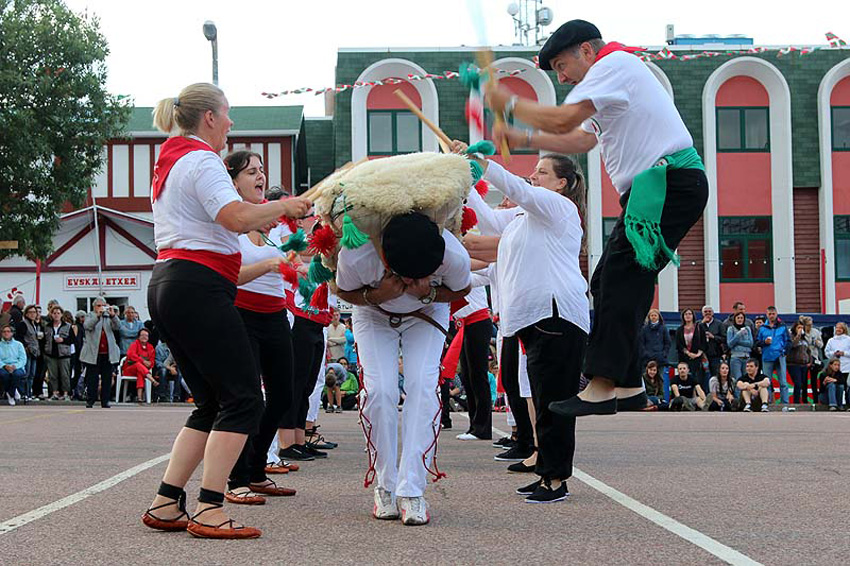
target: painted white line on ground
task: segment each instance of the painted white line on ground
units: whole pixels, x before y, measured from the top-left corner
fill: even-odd
[[[668,531],[697,546],[733,566],[763,566],[762,564],[700,532],[687,526],[660,512],[628,496],[584,472],[574,467],[573,472],[573,477],[625,507]],[[503,436],[509,436],[509,434],[495,427],[491,427],[493,431]],[[458,415],[468,419],[468,415],[464,413],[454,413]]]
[[[110,488],[125,480],[134,476],[169,459],[170,453],[152,459],[133,467],[92,486],[54,502],[13,518],[0,524],[0,535],[5,534],[34,521],[93,496]]]

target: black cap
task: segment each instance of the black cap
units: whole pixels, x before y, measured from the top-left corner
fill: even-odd
[[[552,70],[550,63],[551,60],[563,51],[575,45],[594,39],[602,39],[601,34],[597,27],[593,24],[584,20],[576,19],[567,22],[560,26],[549,38],[541,49],[538,55],[538,60],[540,68],[544,70]]]
[[[437,225],[422,213],[413,212],[397,216],[391,219],[384,230],[382,238],[382,247],[385,259],[390,269],[397,275],[417,279],[432,275],[443,262],[445,250],[445,242]]]

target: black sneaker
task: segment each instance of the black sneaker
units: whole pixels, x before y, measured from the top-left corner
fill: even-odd
[[[535,465],[527,465],[521,461],[520,462],[516,462],[507,467],[507,471],[513,473],[530,473],[535,471]]]
[[[284,449],[279,450],[278,456],[283,460],[292,461],[313,461],[315,458],[311,455],[301,450],[301,447],[297,445],[292,445]]]
[[[541,484],[543,479],[539,479],[534,482],[526,486],[516,489],[516,494],[525,496],[529,496],[536,492],[536,491]]]
[[[530,457],[534,452],[534,448],[524,448],[516,446],[495,456],[493,460],[507,462],[520,462]]]
[[[516,446],[517,442],[510,437],[505,436],[493,442],[493,447],[502,449],[507,450]]]
[[[319,459],[327,458],[328,454],[325,452],[319,450],[311,443],[305,443],[304,445],[300,445],[299,449],[306,454]]]
[[[565,500],[570,495],[565,481],[562,481],[560,487],[553,489],[552,488],[548,481],[545,480],[540,483],[535,492],[525,498],[525,502],[530,503],[552,503]]]

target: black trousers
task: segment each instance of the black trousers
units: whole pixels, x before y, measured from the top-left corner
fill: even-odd
[[[98,354],[97,360],[97,364],[85,364],[86,370],[87,404],[92,405],[98,400],[98,382],[100,385],[100,398],[101,406],[106,406],[110,403],[111,395],[112,376],[113,364],[110,362],[108,354]]]
[[[81,362],[79,358],[79,352],[75,352],[71,358],[71,392],[68,393],[72,398],[76,396],[77,389],[82,370],[82,366]]]
[[[557,313],[552,317],[542,320],[519,331],[518,336],[525,346],[531,389],[537,415],[536,426],[538,441],[538,452],[535,473],[545,479],[568,479],[572,474],[573,458],[575,450],[575,417],[566,417],[554,414],[548,408],[551,402],[567,399],[578,394],[582,361],[584,357],[588,335],[576,325],[558,317]]]
[[[292,342],[294,361],[293,388],[293,402],[283,419],[281,427],[287,429],[304,429],[306,425],[306,419],[309,407],[309,398],[315,388],[324,353],[325,344],[322,324],[300,317],[296,317],[292,330]]]
[[[520,396],[519,379],[519,365],[520,361],[519,340],[517,336],[503,337],[500,364],[500,372],[502,385],[508,397],[508,403],[516,423],[516,440],[520,449],[531,449],[534,445],[534,430],[531,423],[527,400]]]
[[[234,304],[236,289],[234,284],[213,270],[192,261],[174,259],[155,264],[148,290],[148,309],[161,338],[166,341],[181,372],[192,392],[196,408],[186,421],[186,427],[208,433],[213,430],[246,434],[251,434],[257,430],[264,407],[260,385],[259,376],[245,325]]]
[[[248,486],[249,483],[263,483],[266,479],[265,468],[268,450],[276,433],[292,403],[293,393],[293,354],[291,333],[286,309],[273,313],[259,313],[248,310],[236,308],[245,323],[255,361],[260,369],[265,391],[265,408],[261,418],[258,432],[249,437],[230,475],[229,489]]]
[[[461,379],[467,394],[468,413],[470,419],[468,432],[473,434],[479,438],[492,439],[492,416],[491,395],[488,374],[488,364],[490,339],[492,335],[492,322],[489,318],[466,326],[464,330],[462,349],[459,362]]]
[[[640,387],[642,383],[642,369],[639,364],[638,334],[653,300],[657,275],[665,265],[652,270],[646,270],[636,263],[634,251],[626,236],[624,222],[625,211],[629,196],[628,192],[620,198],[622,211],[606,244],[605,249],[591,279],[590,288],[593,298],[594,317],[583,371],[588,377],[599,376],[612,379],[618,387]],[[667,171],[667,194],[661,218],[661,233],[669,248],[675,250],[692,226],[700,219],[708,197],[708,183],[704,172],[697,169],[680,169]]]

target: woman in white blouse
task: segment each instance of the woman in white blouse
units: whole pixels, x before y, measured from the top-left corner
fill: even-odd
[[[571,476],[575,442],[575,418],[556,415],[549,410],[549,403],[570,398],[578,393],[581,370],[590,324],[586,282],[580,270],[579,257],[583,243],[582,218],[586,200],[584,179],[573,161],[562,155],[547,155],[540,159],[531,177],[531,185],[493,161],[482,161],[485,170],[484,179],[523,210],[504,227],[498,249],[496,271],[501,296],[499,302],[501,330],[505,336],[518,335],[526,350],[528,371],[537,415],[538,455],[535,472],[541,479],[516,491],[530,503],[545,503],[563,500],[569,494],[565,480]],[[462,142],[454,142],[455,150],[463,149]]]

